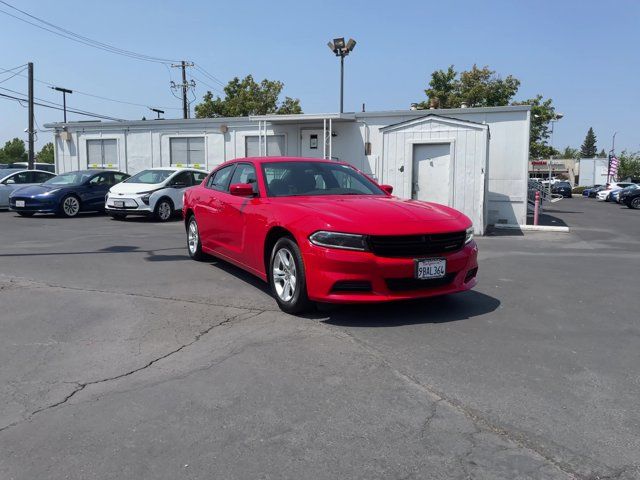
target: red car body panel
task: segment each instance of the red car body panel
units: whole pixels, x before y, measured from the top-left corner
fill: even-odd
[[[414,277],[414,257],[382,257],[368,251],[357,251],[321,247],[311,243],[308,236],[320,230],[367,235],[395,236],[449,233],[463,231],[471,226],[471,221],[462,213],[446,206],[414,200],[403,200],[388,194],[374,195],[319,195],[268,197],[261,163],[301,161],[338,163],[334,161],[289,157],[269,157],[236,159],[225,163],[212,172],[234,163],[252,163],[256,169],[259,195],[254,197],[241,197],[206,187],[209,175],[202,184],[185,191],[183,210],[185,221],[193,213],[198,223],[203,251],[228,261],[267,281],[267,263],[270,253],[264,250],[269,233],[275,230],[288,232],[295,240],[301,251],[306,274],[307,292],[310,299],[316,301],[342,303],[373,302],[418,298],[452,293],[470,289],[476,284],[477,258],[477,245],[473,240],[457,251],[420,257],[436,256],[447,259],[447,273],[456,275],[447,285],[409,290],[389,290],[385,279],[410,279]],[[337,281],[368,281],[372,287],[370,292],[331,292]]]

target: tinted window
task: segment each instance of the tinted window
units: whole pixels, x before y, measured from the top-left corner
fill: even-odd
[[[113,175],[115,183],[119,183],[123,181],[128,178],[128,174],[120,173],[113,173]]]
[[[263,164],[263,170],[269,196],[329,195],[383,195],[384,193],[372,182],[353,168],[347,165],[337,163],[319,162],[275,162]]]
[[[8,179],[7,179],[6,183],[9,184],[23,184],[32,183],[31,178],[32,176],[30,172],[22,172],[14,175]]]
[[[216,171],[210,178],[207,187],[220,191],[228,191],[229,184],[232,172],[236,165],[230,165]]]
[[[239,183],[252,184],[254,192],[257,193],[258,191],[256,172],[255,167],[251,164],[240,163],[237,167],[234,173],[230,183],[231,185]]]
[[[90,185],[108,185],[112,183],[109,180],[110,175],[107,173],[103,173],[105,174],[99,174],[92,178],[89,182]]]
[[[53,175],[42,172],[34,172],[35,178],[35,183],[41,183],[46,181],[51,178],[53,177],[51,176]]]
[[[202,181],[206,178],[207,174],[204,172],[193,172],[194,181],[194,185],[202,183]]]
[[[192,185],[192,175],[190,171],[185,171],[176,175],[171,181],[171,185],[179,184],[183,184],[188,187]]]

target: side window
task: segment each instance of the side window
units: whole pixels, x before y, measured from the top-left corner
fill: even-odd
[[[34,172],[35,178],[34,182],[37,183],[42,183],[49,179],[53,177],[54,175],[49,174],[42,172]]]
[[[215,190],[222,191],[228,191],[231,175],[235,167],[235,164],[220,169],[211,175],[207,186]]]
[[[99,174],[92,178],[89,182],[90,185],[99,185],[97,186],[104,185],[108,185],[109,183],[107,176],[107,174]]]
[[[251,164],[243,163],[239,163],[234,173],[230,183],[231,185],[239,183],[252,184],[254,193],[258,193],[258,189],[256,173],[254,166]]]
[[[182,172],[177,175],[171,180],[170,185],[182,184],[188,187],[192,185],[192,179],[191,172],[187,171],[183,171],[185,172]]]
[[[198,185],[202,183],[202,181],[206,178],[207,174],[204,172],[192,172],[193,174],[193,183],[194,185]]]
[[[8,185],[9,184],[22,184],[33,183],[31,182],[32,176],[32,172],[21,172],[14,175],[14,176],[7,180]]]
[[[115,184],[119,183],[123,181],[127,178],[129,177],[129,175],[122,173],[113,173],[113,176]]]

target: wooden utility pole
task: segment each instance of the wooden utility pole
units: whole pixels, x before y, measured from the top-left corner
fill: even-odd
[[[28,137],[28,169],[33,171],[34,167],[34,97],[33,87],[34,83],[33,72],[33,63],[29,61],[28,66]]]
[[[184,60],[181,62],[182,74],[182,89],[183,111],[183,118],[186,119],[189,117],[188,105],[187,94],[187,88],[188,86],[186,78],[186,63]]]

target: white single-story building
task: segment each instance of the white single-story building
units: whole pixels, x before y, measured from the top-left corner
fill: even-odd
[[[208,170],[232,158],[255,156],[298,156],[328,158],[349,162],[381,183],[391,184],[397,196],[439,202],[461,210],[473,220],[477,233],[482,235],[488,223],[526,224],[530,106],[501,107],[392,111],[332,114],[269,115],[233,118],[175,119],[111,122],[92,121],[47,124],[54,132],[55,157],[57,173],[86,168],[114,168],[133,174],[143,169],[161,166],[191,166]]]

